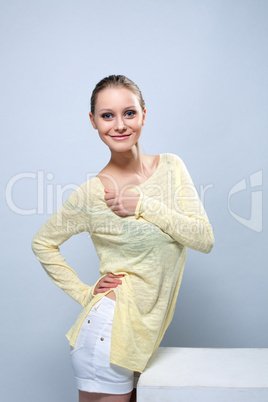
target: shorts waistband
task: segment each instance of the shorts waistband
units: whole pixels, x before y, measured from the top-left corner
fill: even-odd
[[[104,296],[94,305],[89,314],[96,314],[103,317],[107,318],[113,318],[116,301],[113,300],[105,296]]]

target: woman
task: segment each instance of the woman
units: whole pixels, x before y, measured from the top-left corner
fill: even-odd
[[[52,215],[35,236],[32,243],[33,250],[48,274],[56,284],[84,307],[76,322],[67,334],[71,347],[71,357],[79,392],[79,402],[94,401],[129,401],[133,387],[133,372],[143,372],[150,357],[159,345],[172,318],[184,268],[187,247],[207,253],[212,249],[214,242],[213,232],[185,165],[177,155],[166,153],[154,156],[143,154],[140,149],[139,141],[146,114],[145,104],[139,89],[133,82],[124,76],[113,75],[105,78],[99,82],[92,93],[90,119],[93,126],[98,132],[101,139],[111,150],[110,161],[99,174],[81,185],[71,194],[61,208]],[[60,254],[59,246],[73,235],[85,231],[89,232],[100,259],[100,269],[101,277],[94,286],[84,285]]]

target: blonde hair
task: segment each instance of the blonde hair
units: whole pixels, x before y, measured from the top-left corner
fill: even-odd
[[[97,99],[98,94],[103,90],[107,88],[118,87],[123,87],[128,89],[136,95],[137,97],[142,110],[145,108],[145,103],[140,90],[138,86],[131,80],[125,76],[123,75],[111,75],[109,76],[104,78],[100,81],[98,82],[93,91],[91,97],[90,104],[91,112],[94,116],[95,111],[95,107]]]

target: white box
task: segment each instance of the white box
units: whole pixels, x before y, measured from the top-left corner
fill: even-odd
[[[268,349],[242,348],[188,348],[160,347],[151,358],[145,371],[140,376],[137,386],[137,402],[239,402],[268,402]]]

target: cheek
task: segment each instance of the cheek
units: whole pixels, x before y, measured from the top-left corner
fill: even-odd
[[[133,120],[132,121],[132,122],[128,124],[131,125],[134,130],[135,128],[135,131],[137,131],[141,129],[143,125],[143,119],[141,118]]]
[[[141,119],[137,125],[137,130],[141,131],[142,129],[143,123],[144,125],[143,119]]]
[[[112,126],[111,122],[107,122],[101,121],[97,123],[97,128],[100,134],[101,133],[109,132],[109,130],[110,130]]]

